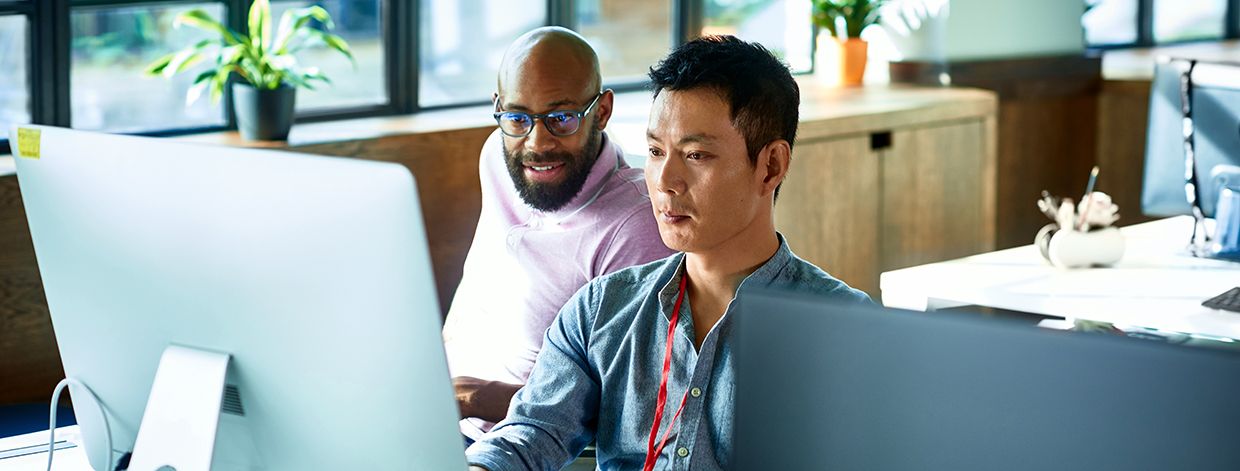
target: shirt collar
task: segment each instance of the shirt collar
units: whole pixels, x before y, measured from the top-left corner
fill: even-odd
[[[779,247],[773,256],[756,270],[745,278],[739,286],[737,292],[739,293],[742,288],[750,285],[763,286],[768,286],[776,279],[792,259],[793,255],[784,237],[778,231],[776,234],[779,241]],[[663,313],[670,318],[672,305],[679,293],[679,282],[685,275],[686,263],[684,251],[674,255],[670,260],[670,264],[675,267],[669,278],[659,290],[658,298],[664,306]]]
[[[749,285],[756,285],[761,286],[768,285],[777,278],[780,273],[789,263],[794,256],[782,234],[776,233],[779,241],[779,247],[773,256],[753,273],[746,277],[738,287],[738,293],[742,287]]]

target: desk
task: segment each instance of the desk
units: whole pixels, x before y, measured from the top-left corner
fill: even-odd
[[[1062,269],[1051,266],[1032,245],[883,273],[879,279],[885,306],[924,311],[964,305],[976,305],[1058,317],[1082,319],[1185,333],[1240,339],[1240,314],[1206,308],[1199,303],[1240,285],[1240,263],[1194,258],[1182,254],[1191,234],[1193,222],[1190,217],[1182,216],[1121,228],[1127,243],[1124,257],[1112,268]]]
[[[47,430],[10,437],[0,438],[0,471],[47,471]],[[88,462],[82,443],[78,425],[57,428],[56,433],[56,450],[54,455],[52,471],[93,471]],[[597,463],[593,457],[580,457],[565,467],[562,471],[586,471],[596,469]]]
[[[46,430],[22,435],[0,438],[0,471],[45,471],[47,467],[47,455],[46,451],[48,435]],[[93,471],[88,463],[84,449],[81,445],[81,439],[78,425],[57,428],[56,433],[56,447],[52,471]]]

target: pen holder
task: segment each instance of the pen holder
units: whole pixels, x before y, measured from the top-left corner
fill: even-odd
[[[1111,265],[1122,258],[1126,246],[1124,237],[1117,227],[1110,227],[1084,232],[1072,230],[1060,230],[1056,224],[1049,224],[1040,231],[1036,239],[1036,243],[1043,257],[1055,266],[1063,268],[1072,268]]]

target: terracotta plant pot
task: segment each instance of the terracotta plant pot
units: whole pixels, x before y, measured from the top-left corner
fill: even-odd
[[[837,41],[839,49],[839,59],[841,79],[841,84],[846,85],[855,85],[862,84],[866,66],[868,51],[868,42],[857,38],[851,38],[843,42]]]

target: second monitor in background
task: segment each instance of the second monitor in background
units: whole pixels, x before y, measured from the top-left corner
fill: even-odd
[[[1142,213],[1151,216],[1193,215],[1192,208],[1187,194],[1186,153],[1186,130],[1192,137],[1197,201],[1205,217],[1213,217],[1221,188],[1227,186],[1240,187],[1240,64],[1209,63],[1182,59],[1160,58],[1156,65],[1151,89],[1142,199]]]

